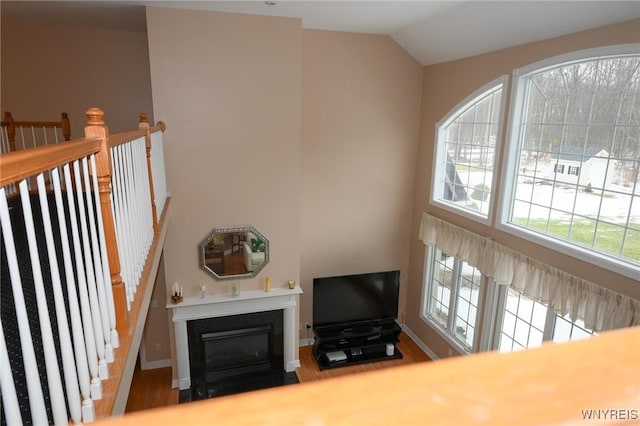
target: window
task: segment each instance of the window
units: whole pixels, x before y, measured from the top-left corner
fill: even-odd
[[[588,58],[567,61],[534,65],[516,72],[510,142],[505,163],[504,184],[505,190],[499,227],[550,247],[584,259],[585,255],[594,263],[629,276],[637,274],[640,258],[640,55],[619,53],[594,57],[593,51],[584,53]]]
[[[457,259],[437,249],[432,249],[431,253],[429,271],[427,301],[423,314],[440,327],[460,346],[466,351],[470,351],[473,345],[477,314],[480,285],[482,277],[476,269]]]
[[[544,341],[564,342],[590,337],[596,333],[586,327],[580,319],[574,323],[568,316],[564,317],[554,312],[546,305],[512,289],[497,285],[469,264],[430,246],[426,254],[425,262],[426,266],[423,286],[424,302],[421,316],[426,323],[432,326],[459,350],[468,353],[497,349],[501,352],[508,352],[541,346]],[[487,297],[481,296],[486,293]]]
[[[502,316],[502,325],[499,333],[498,348],[501,352],[507,352],[540,346],[543,341],[544,332],[547,314],[547,307],[513,290],[509,289],[507,292],[506,302]]]
[[[432,193],[432,203],[471,217],[482,220],[488,218],[492,193],[494,170],[502,107],[502,95],[506,77],[493,82],[478,91],[456,108],[437,126],[436,137],[436,152],[434,156],[434,173]]]
[[[455,108],[437,125],[430,204],[491,226],[491,199],[500,196],[499,212],[494,225],[501,230],[635,279],[640,269],[640,65],[639,43],[578,52],[543,61],[514,72],[508,140],[502,156],[497,155],[506,78],[495,81],[477,91]],[[513,289],[498,285],[462,260],[429,246],[425,260],[425,274],[421,317],[459,351],[472,352],[495,349],[509,351],[538,346],[546,341],[561,342],[583,338],[596,334],[581,321],[557,314],[547,305]],[[500,182],[495,181],[495,158],[504,158]],[[435,245],[442,242],[427,235],[423,240]],[[450,244],[441,244],[450,251],[456,251]]]
[[[553,341],[559,343],[589,338],[594,335],[598,335],[593,330],[586,328],[583,321],[578,320],[573,324],[569,318],[556,315],[553,332]]]

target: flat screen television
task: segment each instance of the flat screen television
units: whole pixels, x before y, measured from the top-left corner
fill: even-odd
[[[398,314],[400,271],[391,271],[370,273],[342,276],[314,278],[313,283],[313,324],[314,328],[320,327],[371,323],[383,320],[396,319]]]

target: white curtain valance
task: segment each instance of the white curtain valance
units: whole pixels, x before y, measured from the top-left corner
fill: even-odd
[[[492,278],[497,284],[509,286],[523,294],[550,307],[553,311],[563,316],[569,314],[572,321],[583,319],[586,327],[598,331],[640,325],[640,301],[599,286],[533,259],[484,237],[423,212],[423,217],[420,225],[419,238],[426,245],[432,246],[475,267],[482,273]]]

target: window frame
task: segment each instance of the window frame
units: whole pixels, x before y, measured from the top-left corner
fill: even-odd
[[[625,276],[634,279],[640,274],[640,267],[629,261],[595,251],[513,224],[509,222],[512,212],[516,186],[516,178],[520,163],[522,119],[526,108],[527,97],[526,88],[527,79],[529,75],[564,66],[590,59],[595,60],[604,58],[637,54],[640,49],[640,43],[633,43],[575,51],[545,59],[514,70],[511,81],[511,94],[509,102],[509,118],[507,124],[506,140],[501,170],[501,181],[502,187],[497,196],[498,200],[495,227],[499,230],[520,238],[526,239],[549,249],[560,252]]]
[[[459,264],[460,260],[455,257],[453,270],[457,277],[455,284],[450,290],[450,297],[448,309],[447,324],[443,325],[429,313],[429,305],[433,290],[432,268],[436,251],[436,247],[426,246],[425,251],[421,305],[419,315],[422,320],[431,327],[444,339],[450,344],[459,352],[465,354],[475,353],[480,351],[481,338],[484,334],[484,292],[487,287],[485,284],[487,277],[483,275],[478,296],[478,305],[476,308],[476,314],[474,328],[474,335],[472,344],[468,346],[457,336],[454,329],[455,325],[460,281]]]
[[[492,223],[495,212],[496,201],[500,197],[497,189],[499,172],[501,168],[499,162],[504,130],[505,109],[507,105],[509,76],[504,75],[487,83],[466,97],[449,111],[442,119],[435,123],[434,148],[433,154],[431,184],[429,201],[431,205],[484,224],[488,225]],[[499,86],[502,91],[498,115],[496,138],[494,149],[493,170],[491,182],[491,196],[488,213],[486,217],[479,212],[461,208],[441,200],[443,191],[439,185],[446,170],[441,165],[446,163],[443,156],[447,153],[441,145],[441,135],[444,130],[460,112],[464,108],[476,103],[490,92],[496,90]]]
[[[454,257],[454,264],[452,268],[452,274],[456,275],[456,281],[450,290],[447,311],[447,320],[445,325],[441,322],[428,310],[434,289],[433,270],[437,248],[427,245],[425,249],[422,290],[419,317],[441,337],[461,354],[470,354],[488,351],[510,352],[515,349],[503,350],[500,345],[503,332],[504,320],[510,290],[508,286],[496,284],[491,278],[481,274],[474,328],[473,344],[469,346],[455,333],[456,324],[457,306],[459,302],[458,295],[461,277],[459,264],[464,261]],[[588,336],[579,336],[585,338],[599,334],[581,325],[573,322],[557,313],[547,304],[533,300],[521,292],[514,290],[521,299],[523,297],[534,303],[538,303],[546,309],[544,325],[542,331],[530,322],[525,321],[530,328],[534,328],[542,333],[542,344],[549,342],[562,343],[573,340],[574,329],[578,329]],[[568,323],[570,328],[569,340],[558,341],[555,334],[556,324],[559,319]],[[515,327],[514,334],[506,336],[515,340]],[[529,349],[540,346],[527,346],[522,349]],[[516,320],[525,320],[518,316],[516,311]]]

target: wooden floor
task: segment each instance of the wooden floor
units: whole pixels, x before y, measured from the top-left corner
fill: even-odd
[[[310,346],[300,347],[300,353],[301,367],[295,371],[301,383],[370,371],[390,368],[401,365],[430,361],[426,354],[403,332],[400,336],[398,348],[403,355],[403,359],[390,360],[363,364],[320,371],[312,358]],[[171,367],[142,371],[137,368],[134,374],[126,409],[126,413],[177,404],[179,390],[171,388],[172,374]]]

